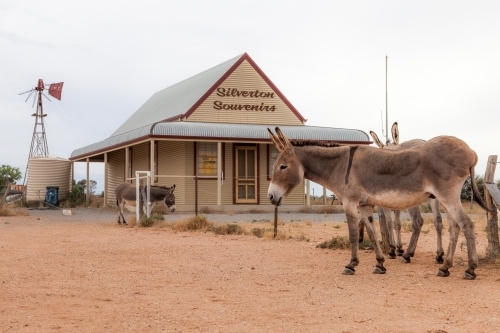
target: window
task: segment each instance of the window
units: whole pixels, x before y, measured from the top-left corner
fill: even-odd
[[[198,164],[197,168],[199,176],[212,176],[217,177],[217,143],[213,142],[200,142],[196,144],[198,145],[197,154],[197,164]]]
[[[279,152],[275,146],[273,145],[268,145],[268,177],[271,178],[273,173],[273,167],[276,160],[279,154]]]

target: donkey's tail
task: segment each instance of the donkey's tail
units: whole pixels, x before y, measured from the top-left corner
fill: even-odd
[[[474,166],[473,165],[470,169],[471,185],[473,193],[474,200],[485,210],[491,212],[493,212],[496,208],[489,209],[486,203],[482,197],[476,183],[474,170]]]

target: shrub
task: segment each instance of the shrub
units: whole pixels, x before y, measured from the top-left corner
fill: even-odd
[[[0,207],[0,216],[30,216],[29,211],[22,209],[9,207],[8,205],[4,205]]]
[[[348,237],[344,236],[334,236],[330,241],[326,241],[317,245],[316,247],[318,248],[327,249],[350,249],[351,246]],[[359,248],[363,250],[367,250],[372,249],[374,248],[372,243],[370,241],[364,240],[363,242],[359,243]]]
[[[316,247],[318,248],[327,249],[350,249],[350,243],[348,237],[344,236],[334,236],[330,241],[326,241],[317,245]]]
[[[235,224],[223,224],[221,225],[214,225],[210,230],[216,234],[223,235],[236,234],[238,235],[245,234],[245,231],[239,225]]]
[[[73,208],[85,205],[86,201],[86,196],[84,192],[84,190],[82,186],[78,184],[74,184],[72,190],[68,192],[67,191],[66,199],[61,205],[61,206],[69,208]]]
[[[213,223],[207,220],[207,218],[203,215],[199,215],[190,218],[186,220],[177,222],[172,225],[173,230],[184,231],[204,231],[209,230],[213,227]]]
[[[163,215],[155,213],[153,213],[149,219],[146,214],[143,215],[140,220],[140,226],[143,227],[151,227],[157,223],[157,222],[164,221],[164,219]]]

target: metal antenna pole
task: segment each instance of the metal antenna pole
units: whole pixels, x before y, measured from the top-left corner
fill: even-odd
[[[387,67],[388,57],[386,54],[386,145],[390,144],[389,143],[388,134],[388,100],[387,83]]]

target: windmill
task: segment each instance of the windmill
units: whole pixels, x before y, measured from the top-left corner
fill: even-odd
[[[62,88],[64,82],[49,84],[44,84],[42,79],[39,79],[37,85],[30,90],[19,94],[20,95],[29,93],[25,101],[26,102],[33,94],[33,108],[36,100],[37,102],[37,107],[36,112],[31,115],[35,117],[35,122],[27,166],[23,182],[24,189],[23,190],[25,199],[26,197],[26,178],[28,171],[29,159],[36,156],[45,156],[49,155],[49,152],[45,130],[44,119],[47,115],[43,111],[42,94],[47,100],[52,101],[42,92],[46,89],[48,90],[48,94],[61,101]]]
[[[48,115],[43,113],[42,94],[47,100],[51,100],[42,92],[48,87],[48,94],[61,101],[62,88],[64,82],[49,84],[44,84],[42,79],[39,79],[37,86],[28,91],[18,94],[20,95],[29,93],[26,102],[34,93],[33,103],[33,107],[37,99],[37,107],[36,112],[31,115],[35,117],[35,124],[30,149],[29,158],[36,156],[45,156],[49,154],[49,151],[45,131],[44,118]]]

